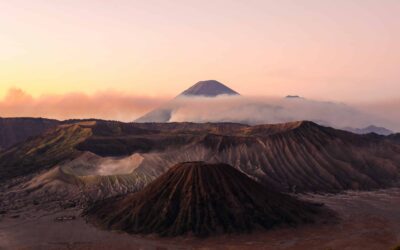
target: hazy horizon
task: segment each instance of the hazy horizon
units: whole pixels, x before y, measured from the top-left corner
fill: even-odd
[[[44,95],[35,97],[20,89],[12,88],[8,92],[4,99],[0,101],[0,117],[41,117],[62,120],[91,118],[131,122],[151,111],[158,108],[169,109],[173,110],[170,121],[175,122],[233,122],[251,124],[281,123],[302,120],[309,120],[324,125],[340,128],[350,127],[361,128],[371,125],[382,126],[400,133],[400,120],[397,115],[400,102],[396,101],[356,103],[350,104],[305,98],[294,99],[281,96],[229,96],[223,95],[215,97],[204,97],[198,96],[175,99],[171,96],[155,97],[134,95],[116,91],[100,91],[93,94],[87,94],[76,92],[54,95]]]
[[[298,95],[314,100],[342,103],[386,117],[397,117],[400,106],[400,75],[398,69],[400,62],[400,32],[400,2],[393,0],[380,1],[368,0],[337,1],[333,2],[312,0],[296,1],[249,1],[245,2],[219,1],[207,2],[185,1],[83,1],[27,1],[18,0],[10,2],[0,2],[1,13],[0,22],[0,116],[40,116],[60,119],[90,117],[130,121],[159,106],[200,80],[216,79],[246,97],[283,97],[287,95]]]
[[[88,94],[111,90],[139,96],[172,96],[200,80],[216,79],[245,95],[265,95],[280,96],[295,94],[311,98],[347,102],[379,101],[400,98],[400,77],[397,66],[400,62],[400,35],[399,31],[400,19],[400,2],[395,0],[377,1],[372,0],[334,1],[248,1],[244,2],[220,1],[205,2],[189,1],[75,1],[27,1],[1,1],[0,31],[0,99],[4,98],[9,88],[19,88],[36,97],[43,95],[58,95],[73,92]]]

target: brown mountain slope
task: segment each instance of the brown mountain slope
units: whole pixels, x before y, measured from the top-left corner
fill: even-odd
[[[62,121],[57,120],[53,119],[40,118],[22,117],[18,117],[4,118],[0,117],[0,151],[5,150],[17,144],[25,141],[30,138],[38,136],[52,129],[54,129],[60,125],[68,125],[87,122],[103,122],[102,120],[94,119],[73,119]]]
[[[91,135],[91,129],[78,124],[76,125],[62,125],[43,134],[37,137],[32,138],[9,149],[3,152],[0,152],[0,180],[5,180],[30,174],[39,172],[52,167],[64,161],[73,159],[79,156],[79,151],[75,149],[75,146]]]
[[[178,128],[172,130],[168,129],[134,133],[124,132],[110,136],[100,136],[95,133],[87,140],[77,147],[81,150],[86,150],[101,155],[125,155],[139,152],[145,158],[140,166],[136,170],[155,178],[166,171],[166,166],[170,166],[180,162],[198,160],[228,163],[262,182],[267,183],[286,191],[320,191],[335,192],[348,189],[373,189],[397,185],[400,178],[400,146],[390,142],[383,137],[371,135],[358,135],[343,131],[321,126],[311,122],[294,122],[285,124],[250,126],[233,124],[228,130],[224,128],[229,124],[185,124],[182,129]],[[123,131],[127,131],[126,126],[145,128],[143,124],[113,124]],[[156,126],[163,127],[162,123]],[[164,125],[170,128],[171,124]]]
[[[141,233],[145,234],[156,233],[165,236],[174,236],[184,234],[193,234],[197,236],[204,236],[214,233],[248,232],[256,228],[264,228],[268,229],[281,224],[287,224],[294,225],[313,221],[318,210],[315,205],[299,201],[289,196],[273,192],[268,188],[256,182],[227,164],[206,164],[202,162],[189,162],[176,165],[139,192],[127,195],[121,198],[113,198],[97,203],[86,212],[89,217],[89,220],[108,229],[124,230],[130,233]]]
[[[50,128],[53,128],[59,124],[59,121],[55,120],[39,118],[0,118],[0,150],[5,149],[20,142],[24,141],[30,137],[39,135],[44,132]]]
[[[388,187],[398,185],[400,178],[400,146],[381,136],[371,135],[358,135],[317,125],[311,122],[295,122],[283,124],[251,126],[226,123],[217,124],[173,123],[161,124],[153,123],[143,124],[97,121],[69,125],[64,125],[40,137],[32,139],[25,143],[0,154],[0,166],[1,178],[10,178],[48,168],[77,157],[85,150],[103,157],[127,157],[138,153],[143,159],[133,172],[140,176],[146,176],[146,182],[156,178],[168,170],[168,167],[180,162],[193,161],[224,162],[231,165],[255,179],[284,191],[309,191],[336,192],[349,189],[364,190]],[[96,169],[96,165],[90,167]]]

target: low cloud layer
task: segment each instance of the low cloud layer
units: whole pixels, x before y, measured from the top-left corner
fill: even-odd
[[[58,119],[85,118],[95,118],[115,120],[130,121],[155,107],[160,105],[168,100],[167,98],[156,98],[131,95],[118,92],[109,91],[105,92],[100,92],[90,95],[82,93],[72,93],[60,95],[45,95],[35,98],[20,89],[12,88],[8,92],[3,100],[0,100],[0,117],[42,117]]]
[[[338,128],[352,127],[357,128],[362,128],[370,125],[383,126],[396,131],[400,131],[400,116],[395,116],[396,110],[400,109],[400,102],[389,103],[385,105],[379,103],[349,106],[349,105],[331,102],[316,101],[300,98],[251,97],[230,97],[229,96],[214,98],[180,98],[173,101],[170,105],[173,110],[170,121],[214,122],[221,121],[246,123],[250,124],[279,123],[300,120],[309,120],[317,122],[321,124]],[[384,112],[390,108],[393,112]]]
[[[279,123],[300,120],[311,120],[321,124],[339,128],[351,127],[356,128],[361,128],[371,125],[382,126],[392,130],[400,132],[400,99],[391,101],[348,105],[339,103],[316,101],[300,98],[222,96],[214,98],[190,97],[181,97],[170,100],[166,97],[158,98],[131,95],[118,92],[101,92],[91,95],[80,93],[72,93],[61,95],[46,95],[35,98],[20,89],[10,89],[4,100],[0,100],[0,117],[42,117],[59,119],[84,118],[94,118],[127,121],[132,121],[147,112],[161,106],[163,110],[171,110],[170,122],[180,122],[184,121],[197,122],[235,122],[251,124]]]
[[[373,114],[379,118],[380,117],[391,122],[395,125],[400,123],[400,98],[398,99],[387,100],[380,102],[375,102],[359,104],[355,104],[359,109],[367,113]]]

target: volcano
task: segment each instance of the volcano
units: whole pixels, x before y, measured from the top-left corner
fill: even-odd
[[[185,103],[181,101],[186,99],[183,98],[206,97],[211,99],[222,95],[227,96],[239,96],[239,93],[235,91],[223,84],[215,80],[207,80],[203,81],[200,81],[184,91],[175,98],[170,101],[163,106],[153,110],[147,113],[141,117],[135,120],[135,122],[169,122],[172,116],[172,113],[177,110],[183,105],[185,105]]]
[[[240,94],[221,83],[215,80],[207,80],[205,81],[200,81],[188,89],[182,92],[179,96],[196,96],[215,97],[221,95],[238,95]]]
[[[358,124],[369,124],[379,120],[380,118],[365,114],[350,106],[341,103],[318,101],[295,95],[289,95],[284,98],[266,97],[264,98],[247,96],[243,96],[234,90],[215,80],[207,80],[198,82],[178,95],[174,98],[154,109],[150,110],[135,120],[133,122],[144,123],[189,122],[201,123],[208,122],[218,123],[223,122],[239,123],[252,125],[256,125],[269,123],[282,123],[303,120],[307,120],[315,122],[319,124],[337,128],[351,127],[357,124],[356,127],[361,126]],[[380,128],[371,127],[367,130],[380,131],[379,133],[391,133]]]
[[[109,199],[96,203],[86,211],[90,221],[104,228],[142,234],[158,234],[162,236],[192,235],[199,236],[205,236],[216,233],[232,233],[249,232],[255,229],[269,229],[278,225],[294,225],[313,222],[316,216],[322,209],[313,204],[298,200],[290,196],[276,192],[258,183],[229,165],[220,163],[210,164],[202,162],[185,162],[174,166],[139,192],[126,195],[122,197]]]

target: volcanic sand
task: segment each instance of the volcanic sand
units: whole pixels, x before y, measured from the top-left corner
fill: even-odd
[[[255,232],[251,234],[218,236],[204,239],[186,237],[168,238],[161,238],[154,236],[129,235],[125,233],[100,230],[89,224],[80,216],[81,210],[77,208],[64,209],[55,211],[47,211],[41,210],[40,205],[28,207],[20,211],[12,211],[0,216],[0,249],[286,249],[372,249],[389,249],[400,244],[400,215],[399,211],[400,197],[400,189],[389,189],[369,192],[350,192],[334,195],[301,195],[300,198],[322,203],[337,212],[341,222],[335,223],[300,226],[296,228],[283,228],[265,232]],[[72,220],[56,221],[55,219],[63,216],[67,218],[74,215],[78,217]]]

